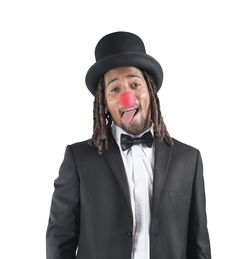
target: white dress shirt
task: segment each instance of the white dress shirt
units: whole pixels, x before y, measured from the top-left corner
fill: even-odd
[[[119,147],[120,151],[123,161],[127,177],[129,188],[131,203],[132,210],[133,214],[133,243],[131,259],[150,259],[150,253],[149,232],[151,216],[151,205],[153,182],[154,153],[154,144],[151,149],[144,145],[138,144],[139,145],[134,145],[130,148],[128,150],[122,151],[120,143],[120,135],[125,134],[129,135],[133,137],[140,137],[146,132],[150,130],[153,135],[153,126],[148,130],[137,136],[129,134],[113,123],[111,127],[113,135]]]

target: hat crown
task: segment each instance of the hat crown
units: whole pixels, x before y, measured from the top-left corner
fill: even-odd
[[[144,44],[141,38],[134,34],[133,33],[125,32],[119,31],[121,32],[115,32],[107,35],[102,38],[97,44],[95,50],[95,55],[96,61],[100,60],[113,55],[118,54],[126,53],[130,52],[141,53],[145,54],[146,52]]]
[[[96,46],[95,50],[95,54],[96,62],[91,66],[87,72],[85,79],[86,84],[91,93],[95,96],[99,81],[105,74],[108,71],[115,68],[129,66],[135,67],[139,69],[148,73],[153,78],[156,85],[156,90],[158,91],[162,84],[163,76],[163,72],[161,66],[158,61],[151,56],[146,53],[145,47],[143,42],[141,38],[133,33],[122,31],[118,31],[109,34],[100,39]]]

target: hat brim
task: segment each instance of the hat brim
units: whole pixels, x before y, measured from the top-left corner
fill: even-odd
[[[156,84],[157,91],[159,90],[162,84],[163,78],[163,71],[161,65],[154,58],[149,55],[141,53],[129,52],[124,53],[112,55],[100,60],[90,67],[86,75],[85,80],[87,87],[91,93],[95,96],[96,91],[99,79],[109,70],[119,67],[128,66],[133,66],[145,71],[149,73],[153,78]]]

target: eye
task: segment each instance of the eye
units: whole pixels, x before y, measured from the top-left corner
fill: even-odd
[[[135,82],[131,84],[131,88],[134,89],[138,88],[140,85],[138,82]]]
[[[120,89],[118,89],[120,88],[116,86],[111,88],[111,92],[113,92],[118,93]]]

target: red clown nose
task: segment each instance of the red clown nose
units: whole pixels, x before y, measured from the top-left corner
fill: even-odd
[[[136,97],[133,93],[129,92],[125,92],[119,96],[119,104],[123,107],[127,108],[135,106],[136,98]]]

